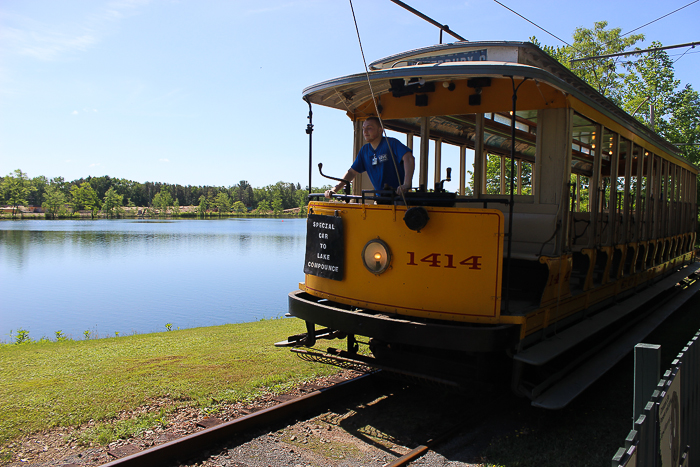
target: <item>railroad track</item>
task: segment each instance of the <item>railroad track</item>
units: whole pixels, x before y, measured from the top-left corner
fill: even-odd
[[[298,415],[316,410],[325,405],[351,394],[356,394],[364,390],[373,382],[374,374],[368,374],[321,389],[299,397],[225,423],[220,424],[180,438],[113,461],[102,465],[106,467],[134,467],[149,466],[154,467],[171,465],[176,462],[194,458],[199,454],[227,441],[237,435],[250,432],[263,427],[271,426]]]
[[[369,374],[325,388],[242,417],[107,463],[104,467],[195,465],[246,466],[269,465],[335,465],[408,466],[441,444],[449,441],[467,427],[474,428],[485,415],[488,404],[480,404],[481,408],[474,408],[470,398],[451,391],[407,383],[404,379],[381,378],[380,374]],[[362,451],[361,459],[353,457]]]

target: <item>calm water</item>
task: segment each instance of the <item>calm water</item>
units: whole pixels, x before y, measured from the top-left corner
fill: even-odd
[[[86,329],[100,337],[166,330],[165,323],[172,323],[173,329],[252,321],[283,316],[287,310],[287,294],[298,287],[298,282],[303,281],[303,263],[305,243],[305,219],[226,219],[155,221],[132,220],[30,221],[0,221],[0,342],[10,342],[10,330],[26,329],[33,340],[45,336],[53,339],[57,330],[76,339],[82,339]]]

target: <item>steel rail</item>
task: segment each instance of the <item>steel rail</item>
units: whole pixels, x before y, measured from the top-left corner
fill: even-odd
[[[358,386],[365,386],[372,381],[372,374],[367,374],[335,385],[327,388],[320,389],[300,397],[248,415],[183,437],[107,463],[102,467],[140,467],[146,465],[153,467],[171,465],[173,461],[189,459],[217,444],[227,441],[233,436],[277,422],[302,412],[311,410],[350,393],[354,393],[358,390]]]
[[[497,399],[492,393],[491,396],[486,398],[481,402],[480,407],[474,409],[468,417],[455,424],[442,433],[429,440],[423,445],[418,446],[404,455],[385,465],[385,467],[403,467],[408,465],[413,461],[421,457],[430,451],[435,449],[435,447],[451,439],[456,434],[463,430],[476,420],[484,417],[487,411],[487,407]]]

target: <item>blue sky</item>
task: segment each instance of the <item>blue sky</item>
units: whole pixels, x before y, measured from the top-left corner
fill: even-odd
[[[195,185],[229,186],[246,179],[254,186],[264,186],[281,180],[306,185],[308,174],[307,104],[301,100],[301,89],[320,81],[364,70],[348,0],[260,0],[256,2],[201,0],[3,0],[0,4],[0,176],[19,168],[32,177],[42,175],[70,180],[91,175]],[[625,33],[692,1],[539,1],[505,0],[501,2],[568,42],[576,26],[592,27],[595,21],[605,20]],[[561,43],[491,0],[447,1],[410,0],[406,2],[470,40],[525,40],[534,35],[547,46]],[[353,0],[367,62],[395,53],[438,43],[439,30],[387,0]],[[342,176],[352,160],[352,125],[344,113],[316,107],[314,111],[314,162],[324,162],[324,171]],[[641,48],[656,40],[668,45],[698,41],[697,26],[700,2],[640,30],[647,38]],[[700,46],[675,63],[676,77],[700,91]],[[668,51],[675,60],[685,49]],[[314,174],[314,186],[323,182]]]

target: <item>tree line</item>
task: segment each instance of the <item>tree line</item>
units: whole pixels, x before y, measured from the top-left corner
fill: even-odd
[[[679,153],[692,163],[700,164],[700,94],[689,84],[682,85],[675,77],[673,60],[665,50],[657,50],[663,46],[659,41],[652,41],[651,52],[643,52],[634,44],[645,39],[643,34],[621,34],[621,28],[608,28],[608,21],[595,22],[593,29],[578,26],[573,33],[573,42],[569,45],[558,47],[542,46],[535,36],[529,39],[606,97],[642,123],[677,146]],[[581,61],[573,60],[617,54],[632,51],[640,51],[632,55],[607,57]]]
[[[49,217],[57,217],[68,213],[68,208],[74,211],[89,210],[94,216],[100,211],[109,217],[121,216],[124,206],[152,208],[161,213],[178,214],[181,206],[197,206],[196,213],[203,214],[208,212],[227,213],[234,212],[239,213],[254,212],[259,214],[280,213],[286,209],[301,208],[302,213],[308,203],[308,189],[302,189],[299,183],[280,182],[260,188],[253,188],[245,179],[232,186],[186,186],[156,182],[139,182],[107,176],[82,178],[67,182],[61,177],[49,179],[44,176],[29,178],[20,168],[0,179],[0,204],[11,206],[13,216],[19,206],[41,206]],[[328,187],[314,188],[314,192],[321,192]]]
[[[675,78],[672,60],[659,42],[652,42],[653,52],[621,57],[608,57],[576,62],[576,59],[627,52],[639,41],[645,40],[643,34],[621,34],[621,28],[608,28],[608,22],[595,22],[593,29],[579,27],[574,31],[572,44],[560,47],[544,46],[533,36],[530,40],[632,116],[676,145],[680,154],[693,164],[700,164],[700,95],[689,83],[684,86]],[[61,206],[69,205],[75,210],[101,210],[109,215],[117,215],[123,206],[152,207],[161,211],[178,211],[180,206],[196,206],[199,213],[212,212],[280,212],[287,209],[306,206],[308,191],[293,183],[281,182],[261,188],[254,188],[245,180],[228,187],[182,185],[153,182],[142,183],[107,176],[83,178],[69,182],[60,177],[51,179],[41,176],[30,179],[19,169],[2,178],[0,185],[0,202],[15,207],[22,205],[44,206],[50,215],[59,213]],[[489,158],[487,170],[491,174],[496,174],[501,163],[495,158]],[[312,191],[323,192],[327,187],[319,187]]]

